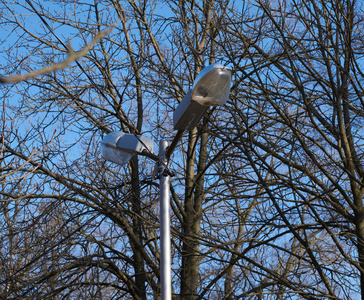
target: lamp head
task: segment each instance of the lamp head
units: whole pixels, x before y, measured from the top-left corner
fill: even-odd
[[[225,104],[229,96],[230,91],[231,79],[231,70],[227,68],[221,64],[216,63],[209,66],[205,68],[199,73],[194,82],[192,89],[191,99],[197,102],[202,105],[207,106],[219,106]]]
[[[105,160],[110,161],[116,163],[120,165],[126,164],[130,160],[133,155],[141,155],[148,156],[154,159],[153,150],[154,141],[148,138],[139,135],[127,134],[123,132],[119,131],[115,131],[110,133],[105,136],[101,142],[100,146],[102,155]]]

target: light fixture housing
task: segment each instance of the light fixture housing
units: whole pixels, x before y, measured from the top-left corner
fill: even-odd
[[[196,127],[202,116],[208,108],[208,106],[204,106],[195,101],[192,101],[191,95],[193,90],[191,88],[177,107],[173,114],[174,130],[191,130]]]
[[[202,116],[205,113],[209,106],[219,106],[225,104],[229,96],[231,81],[231,70],[220,64],[212,64],[201,71],[196,78],[192,88],[186,94],[174,112],[173,116],[174,128],[176,130],[190,130],[196,127]]]
[[[100,145],[102,156],[105,160],[113,162],[120,165],[124,165],[130,160],[133,155],[142,155],[150,157],[155,159],[155,155],[153,153],[154,144],[152,140],[148,138],[141,135],[137,135],[129,134],[119,131],[115,131],[108,134],[102,140]]]
[[[197,102],[202,105],[211,106],[220,106],[225,104],[229,96],[230,91],[231,79],[231,70],[227,68],[221,64],[216,63],[209,66],[203,69],[198,75],[195,80],[192,88],[192,92],[191,96],[192,100]]]

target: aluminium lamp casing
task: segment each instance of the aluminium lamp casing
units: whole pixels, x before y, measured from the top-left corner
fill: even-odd
[[[141,154],[144,152],[153,153],[153,148],[154,144],[152,140],[146,137],[139,135],[128,134],[120,131],[116,131],[108,134],[102,140],[100,145],[102,156],[105,160],[113,162],[120,165],[124,165],[130,160],[133,155],[137,154]]]
[[[208,108],[208,106],[204,106],[195,101],[191,99],[192,89],[190,89],[187,93],[174,112],[173,116],[174,128],[176,130],[191,130],[196,127],[202,116]]]
[[[203,69],[195,79],[193,87],[187,93],[176,109],[173,115],[174,129],[179,130],[190,130],[196,127],[202,116],[205,113],[209,106],[220,106],[226,103],[230,92],[231,78],[231,70],[220,64],[213,64]]]

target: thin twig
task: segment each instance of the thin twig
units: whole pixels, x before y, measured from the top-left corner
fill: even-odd
[[[30,154],[28,159],[20,166],[13,171],[11,172],[6,173],[0,176],[0,183],[3,183],[22,179],[28,177],[30,174],[35,172],[41,165],[36,166],[31,170],[25,174],[22,175],[16,178],[4,179],[14,174],[18,171],[25,167],[31,160],[33,160],[46,150],[54,140],[56,134],[56,130],[55,130],[51,139],[43,148],[44,149],[38,150],[38,152],[35,148]],[[4,136],[3,138],[3,146],[5,145]],[[4,152],[2,151],[0,153],[1,154]]]

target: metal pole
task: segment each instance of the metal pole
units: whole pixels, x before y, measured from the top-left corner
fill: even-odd
[[[172,300],[171,275],[171,252],[170,241],[171,237],[170,232],[170,186],[169,188],[170,174],[168,168],[168,158],[166,155],[166,150],[168,146],[168,141],[161,141],[159,147],[159,152],[160,164],[159,168],[160,184],[160,232],[161,236],[160,241],[160,266],[161,288],[161,300]]]

